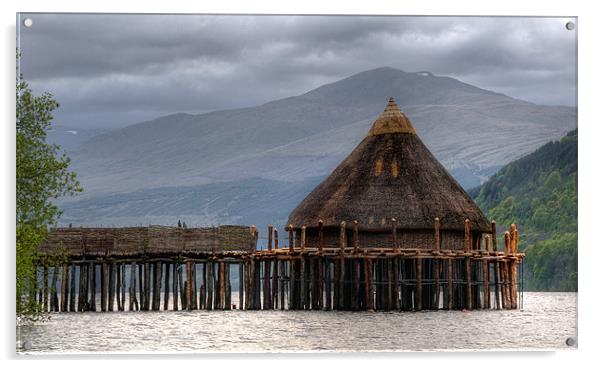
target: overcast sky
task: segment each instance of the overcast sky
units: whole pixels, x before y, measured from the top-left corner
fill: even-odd
[[[45,91],[53,93],[61,104],[54,123],[76,127],[119,127],[176,112],[200,113],[216,110],[258,105],[272,100],[304,93],[323,84],[335,81],[365,70],[387,66],[410,72],[429,71],[437,75],[450,76],[471,84],[539,104],[574,106],[576,89],[576,30],[566,30],[566,18],[372,17],[144,15],[112,15],[28,14],[34,24],[29,28],[21,27],[21,71],[36,92]]]

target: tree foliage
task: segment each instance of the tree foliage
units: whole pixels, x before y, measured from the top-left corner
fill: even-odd
[[[60,214],[60,209],[51,201],[62,196],[75,194],[82,190],[74,172],[69,171],[70,159],[60,149],[58,145],[46,143],[47,132],[51,127],[52,113],[59,105],[48,92],[35,97],[25,80],[19,78],[16,87],[16,258],[16,308],[17,316],[30,319],[34,319],[40,316],[40,310],[35,298],[37,247],[44,240],[48,227],[56,222]]]
[[[550,142],[533,153],[507,165],[480,187],[470,191],[476,201],[489,217],[505,227],[515,222],[521,232],[520,249],[526,251],[525,268],[526,273],[525,286],[526,290],[577,291],[577,158],[577,130],[569,133],[559,141]]]

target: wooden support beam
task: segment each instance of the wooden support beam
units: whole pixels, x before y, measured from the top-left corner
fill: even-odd
[[[232,308],[231,292],[230,271],[230,263],[224,263],[224,268],[225,290],[225,305],[224,305],[226,310],[231,310]]]
[[[280,261],[276,258],[275,258],[272,263],[273,264],[272,269],[272,296],[271,307],[274,309],[278,309],[279,277],[279,265],[278,265]]]
[[[306,270],[305,259],[304,254],[301,254],[300,259],[299,277],[300,281],[300,296],[301,294],[299,309],[309,309],[309,300],[308,302],[309,292],[307,286],[305,268]],[[310,284],[311,282],[311,274],[310,276]]]
[[[294,236],[293,225],[291,224],[288,225],[289,244],[289,253],[295,252],[294,251]]]
[[[328,311],[332,309],[332,294],[331,279],[330,262],[328,258],[324,258],[324,273],[325,301],[324,310]]]
[[[208,310],[213,310],[214,308],[214,265],[213,261],[208,261],[205,265],[206,271],[205,269],[206,277],[206,284],[207,296],[205,308]]]
[[[55,265],[53,268],[53,270],[50,289],[50,311],[54,312],[58,311],[58,300],[57,293],[58,271],[58,267]]]
[[[392,233],[392,237],[393,249],[396,251],[400,250],[399,249],[398,237],[397,226],[397,220],[394,218],[391,219],[392,227],[391,229]]]
[[[473,304],[472,281],[472,257],[466,257],[465,259],[466,275],[466,293],[467,307],[468,311],[473,309]]]
[[[136,270],[137,268],[136,263],[131,263],[130,266],[130,274],[129,297],[129,303],[128,310],[130,311],[139,310],[139,307],[136,295]]]
[[[373,300],[374,292],[372,278],[372,258],[365,258],[365,289],[366,302],[365,300],[366,309],[370,312],[374,312],[374,305]]]
[[[272,302],[271,290],[270,269],[271,267],[269,258],[262,261],[263,263],[263,308],[267,310],[267,309],[271,309],[271,300]]]
[[[245,277],[244,262],[243,262],[238,263],[238,264],[239,292],[239,302],[238,300],[239,305],[239,309],[244,309],[246,305],[245,302]],[[274,267],[276,267],[276,262],[278,261],[275,261]]]
[[[500,275],[499,263],[496,259],[494,262],[494,289],[495,293],[496,309],[501,309],[500,296],[499,273]],[[496,222],[492,220],[491,225],[491,232],[492,250],[496,255],[498,250],[497,247],[497,241]]]
[[[393,263],[393,274],[394,292],[393,309],[395,310],[399,310],[401,306],[400,305],[400,294],[399,271],[399,257],[395,256],[392,261]]]
[[[305,251],[306,243],[306,227],[304,224],[301,228],[300,243],[301,252],[303,252]]]
[[[357,254],[358,254],[360,250],[359,231],[359,225],[357,220],[354,220],[353,223],[353,239],[354,253]]]
[[[164,289],[164,293],[163,310],[167,310],[169,309],[170,289],[170,281],[171,263],[166,262],[165,265],[165,274]]]
[[[448,260],[447,258],[447,309],[452,311],[453,307],[453,261],[450,257]]]
[[[361,259],[352,259],[351,261],[353,265],[353,287],[352,310],[360,310],[361,296],[360,278],[361,274]]]
[[[440,252],[441,250],[441,243],[440,224],[440,220],[437,216],[435,219],[434,229],[435,227],[435,252]]]
[[[90,297],[88,304],[89,306],[89,310],[96,312],[97,308],[96,307],[96,266],[94,262],[90,262],[88,267],[89,271],[89,275],[88,277],[89,281]]]
[[[272,249],[273,231],[273,227],[270,223],[270,225],[268,225],[268,242],[267,247],[268,251],[271,251]]]
[[[422,310],[422,298],[423,292],[422,277],[423,259],[421,258],[417,258],[416,261],[416,286],[415,303],[415,307],[418,311]]]
[[[67,263],[65,261],[62,266],[61,283],[61,296],[60,311],[65,313],[68,309],[68,272],[69,268]]]
[[[43,310],[44,312],[48,312],[49,304],[49,289],[48,285],[49,281],[49,270],[48,266],[44,263],[43,270],[43,288],[42,286],[43,294]],[[81,275],[81,270],[80,273]]]
[[[219,295],[220,305],[220,309],[224,310],[226,305],[226,284],[225,267],[225,263],[222,261],[223,262],[219,262],[219,283],[220,291]],[[269,291],[267,291],[268,296],[269,295]],[[264,275],[264,277],[268,277],[266,276]],[[266,293],[265,290],[264,293]]]
[[[470,251],[472,246],[471,227],[470,221],[469,219],[465,219],[464,224],[465,235],[464,236],[464,249],[465,253]]]
[[[440,309],[440,286],[441,260],[439,259],[433,259],[432,263],[434,268],[435,283],[434,288],[435,297],[434,302],[434,309]]]
[[[76,310],[76,266],[72,263],[69,268],[70,268],[70,275],[69,296],[69,311],[71,312],[75,312]]]
[[[186,261],[186,280],[185,284],[186,288],[186,310],[191,311],[193,306],[192,305],[192,287],[191,283],[192,275],[192,262],[190,261]]]
[[[101,311],[106,313],[107,309],[107,302],[108,280],[108,266],[106,262],[107,261],[103,261],[100,266],[101,270]],[[81,265],[80,267],[80,273],[81,271]]]
[[[483,293],[484,299],[483,297],[484,307],[486,309],[490,309],[490,287],[489,282],[490,284],[489,275],[489,262],[487,259],[483,259],[485,260],[482,260],[483,268]],[[488,236],[486,236],[486,249],[488,246],[488,240],[489,240]]]
[[[108,311],[113,311],[114,307],[115,287],[115,267],[114,262],[111,261],[109,264],[109,268],[108,272],[109,272],[108,278],[109,276],[108,287]]]
[[[126,275],[126,267],[125,263],[121,263],[123,264],[120,264],[121,270],[121,309],[119,310],[124,311],[125,309],[125,305]]]
[[[323,222],[324,221],[320,220],[318,222],[318,252],[321,254],[323,250],[324,244],[324,239]]]
[[[273,231],[274,235],[274,249],[278,249],[279,247],[279,246],[278,228],[274,227]]]
[[[117,309],[119,311],[123,311],[122,307],[120,295],[121,293],[121,281],[122,283],[121,274],[121,266],[120,264],[116,264],[116,289]]]

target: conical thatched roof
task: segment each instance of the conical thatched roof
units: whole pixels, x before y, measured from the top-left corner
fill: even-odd
[[[402,113],[391,97],[385,110],[375,121],[367,136],[339,166],[299,204],[289,217],[289,223],[296,227],[304,225],[313,226],[321,219],[325,226],[338,226],[341,221],[357,220],[362,230],[389,230],[391,225],[391,218],[396,218],[398,229],[433,229],[435,216],[440,218],[442,229],[464,230],[464,221],[467,217],[476,231],[488,231],[488,220],[469,196],[438,161],[422,142],[408,118]]]

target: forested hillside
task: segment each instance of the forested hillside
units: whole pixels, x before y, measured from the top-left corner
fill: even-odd
[[[507,228],[512,222],[516,223],[521,234],[520,243],[520,250],[526,252],[525,275],[525,290],[563,291],[577,291],[577,213],[577,147],[578,135],[576,130],[569,133],[559,141],[550,142],[531,154],[509,164],[504,167],[484,184],[470,191],[471,194],[490,219],[495,219],[501,229]]]

